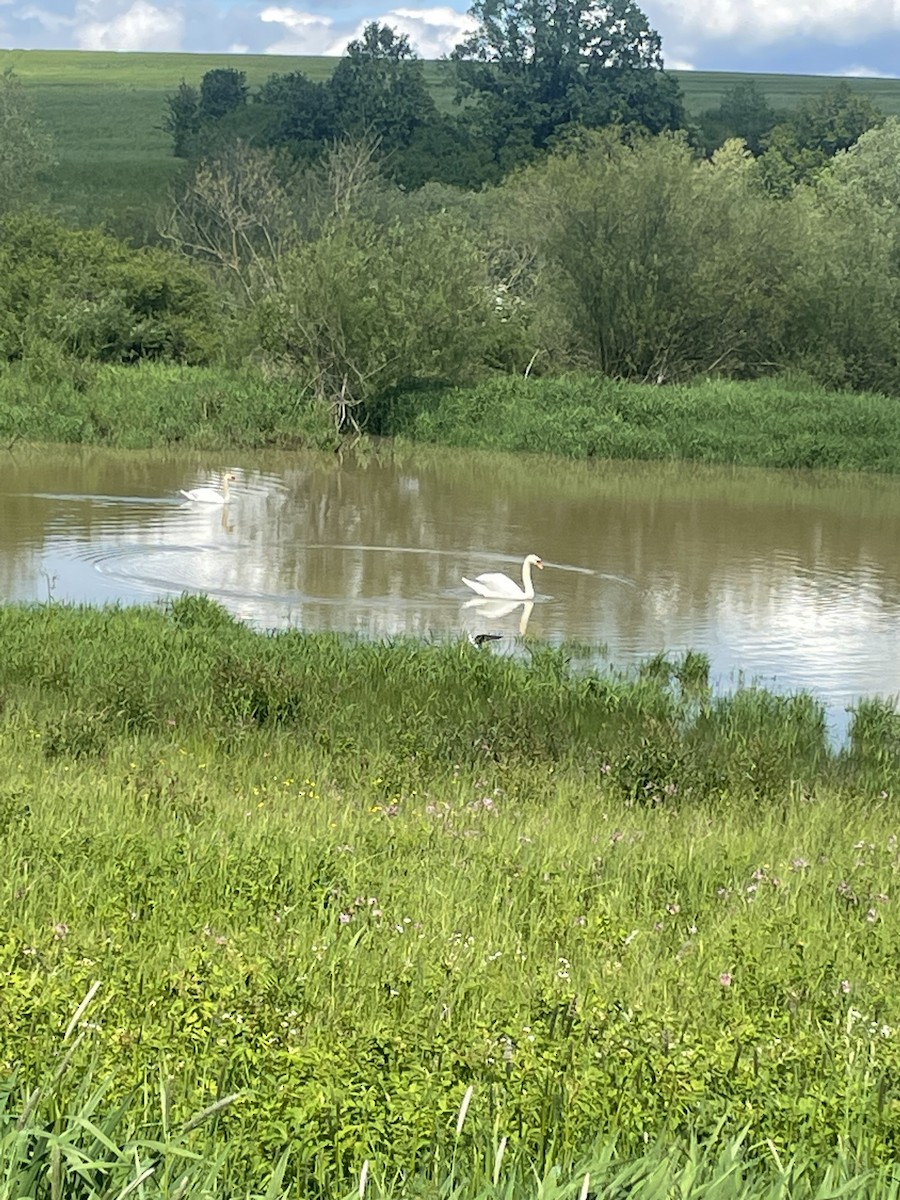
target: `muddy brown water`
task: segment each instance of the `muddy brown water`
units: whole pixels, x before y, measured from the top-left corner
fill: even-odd
[[[227,457],[87,451],[5,453],[0,480],[0,597],[10,600],[146,603],[188,592],[205,592],[253,627],[353,631],[376,639],[401,634],[449,638],[488,630],[503,635],[487,651],[517,653],[524,638],[605,646],[608,660],[626,667],[658,652],[704,651],[718,687],[730,687],[740,678],[784,690],[808,689],[823,702],[838,736],[846,726],[846,709],[862,696],[900,694],[900,480],[876,476],[803,474],[628,463],[569,464],[537,457],[384,448],[376,452],[342,457],[295,453],[231,454]],[[460,577],[501,570],[520,581],[521,561],[532,551],[543,558],[534,604],[477,604]],[[217,482],[222,468],[236,475],[227,505],[191,504],[178,490]]]

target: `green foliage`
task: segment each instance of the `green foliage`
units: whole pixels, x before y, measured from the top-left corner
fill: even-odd
[[[480,104],[483,127],[501,161],[508,165],[528,157],[527,151],[544,148],[565,126],[600,126],[620,118],[654,130],[681,126],[684,116],[677,85],[662,75],[661,41],[634,0],[618,0],[605,6],[582,0],[549,3],[545,0],[475,0],[469,11],[478,28],[453,51],[462,93]]]
[[[244,73],[233,68],[216,68],[206,73],[202,78],[199,91],[199,116],[202,122],[218,120],[246,104],[247,96],[246,77]]]
[[[461,379],[476,371],[497,336],[499,321],[482,258],[464,229],[447,213],[411,224],[380,228],[369,221],[352,218],[332,222],[317,241],[300,246],[282,262],[283,287],[262,300],[257,309],[261,342],[266,352],[288,363],[314,395],[332,407],[338,430],[359,423],[355,410],[383,391],[409,380]]]
[[[708,370],[752,374],[779,360],[791,315],[792,264],[798,262],[804,245],[797,236],[797,217],[789,207],[776,208],[756,186],[746,154],[732,143],[709,164],[697,163],[683,138],[668,136],[628,144],[610,131],[569,140],[549,160],[518,175],[507,186],[510,212],[522,238],[537,250],[543,268],[537,276],[534,306],[548,328],[542,339],[558,361],[589,363],[605,373],[663,382]]]
[[[202,362],[210,357],[216,344],[216,303],[209,279],[182,259],[154,247],[136,251],[98,230],[76,232],[49,218],[23,213],[0,222],[0,357],[8,361],[39,357],[48,343],[75,359],[108,362],[131,362],[144,359]]]
[[[345,136],[375,136],[388,152],[405,147],[418,126],[437,114],[425,81],[421,63],[412,50],[406,35],[400,35],[388,26],[372,22],[366,26],[361,38],[350,42],[345,56],[340,59],[328,83],[328,88],[337,126]]]
[[[700,116],[700,125],[705,149],[710,153],[730,139],[740,138],[755,156],[763,149],[763,140],[779,119],[779,115],[772,106],[766,93],[754,78],[734,83],[725,93],[717,107],[705,110]]]
[[[166,114],[163,125],[164,130],[171,135],[173,144],[173,155],[184,158],[190,155],[201,126],[200,105],[200,95],[198,90],[182,80],[176,92],[166,97]]]
[[[322,153],[322,148],[337,137],[337,127],[334,109],[334,94],[327,82],[311,80],[299,70],[287,74],[270,76],[254,96],[254,107],[259,106],[268,113],[269,131],[265,141],[270,145],[287,144],[298,160],[312,161]]]
[[[830,87],[819,96],[805,101],[785,120],[775,126],[762,140],[763,152],[760,158],[760,169],[767,186],[776,194],[783,195],[796,183],[810,181],[835,154],[852,146],[863,133],[879,125],[884,119],[884,114],[868,99],[853,91],[848,82],[844,80]]]
[[[0,70],[11,65],[22,82],[38,117],[53,139],[57,164],[41,181],[41,197],[70,222],[91,225],[103,220],[110,229],[139,243],[155,240],[155,215],[181,171],[181,162],[173,157],[171,136],[163,129],[167,98],[181,78],[196,89],[207,70],[236,66],[234,56],[151,53],[36,51],[0,51]],[[274,73],[302,73],[315,84],[328,79],[337,62],[336,58],[242,55],[239,63],[252,93]],[[747,76],[723,72],[669,72],[682,88],[690,114],[716,106],[726,90]],[[757,80],[775,109],[792,108],[804,98],[820,93],[831,81],[817,76],[756,75]],[[426,62],[424,75],[441,114],[454,111],[454,63]],[[900,113],[900,82],[889,79],[853,79],[853,91],[870,99],[886,113]]]

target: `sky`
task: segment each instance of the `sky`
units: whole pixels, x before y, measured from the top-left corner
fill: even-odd
[[[407,35],[422,58],[436,58],[450,51],[466,33],[468,0],[439,0],[433,4],[412,2],[393,7],[378,0],[299,0],[295,3],[264,0],[0,0],[0,48],[338,55],[371,19],[386,23]],[[894,76],[900,73],[900,0],[646,0],[640,6],[661,35],[665,65],[670,68],[860,76]]]

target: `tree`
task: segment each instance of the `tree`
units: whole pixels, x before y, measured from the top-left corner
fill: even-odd
[[[283,262],[283,286],[262,299],[256,311],[263,349],[304,383],[310,395],[329,409],[337,431],[358,430],[367,416],[367,406],[388,390],[414,380],[462,381],[477,371],[496,335],[495,328],[500,321],[482,252],[454,216],[442,212],[421,221],[382,228],[356,217],[337,216],[316,240],[298,245]]]
[[[203,121],[217,120],[243,106],[247,98],[247,88],[245,74],[232,68],[218,68],[205,73],[201,81],[200,94],[200,116]]]
[[[201,127],[200,110],[200,95],[198,89],[182,81],[175,93],[166,97],[167,112],[163,122],[163,130],[171,135],[173,140],[173,154],[177,157],[186,158],[190,156],[194,141]]]
[[[247,89],[244,73],[230,68],[209,70],[202,78],[199,90],[183,80],[175,93],[166,97],[167,109],[162,128],[173,137],[173,152],[176,157],[193,158],[209,153],[224,140],[231,141],[242,133],[246,136],[246,130],[218,129],[226,118],[238,115],[246,111]]]
[[[33,106],[20,80],[10,71],[5,71],[0,77],[0,212],[9,210],[28,200],[39,172],[51,166],[51,140],[35,115]]]
[[[795,184],[812,180],[835,154],[852,146],[862,134],[884,122],[884,114],[867,98],[853,91],[847,81],[841,81],[818,96],[806,100],[784,121],[777,124],[763,140],[764,149],[760,159],[760,168],[764,181],[772,192],[783,193]]]
[[[257,149],[238,142],[216,159],[200,162],[180,195],[173,198],[172,207],[160,231],[162,237],[176,246],[181,252],[219,267],[236,285],[245,301],[279,282],[279,262],[297,235],[289,194],[281,178],[273,152]]]
[[[566,125],[596,125],[622,119],[624,109],[629,123],[645,124],[644,113],[653,114],[647,124],[652,128],[671,128],[673,122],[682,123],[684,115],[677,86],[662,73],[661,39],[633,0],[475,0],[469,12],[477,23],[476,31],[454,50],[461,98],[475,97],[482,106],[485,127],[493,130],[498,151],[509,144],[541,149]],[[662,88],[667,93],[669,110],[660,121],[657,92]]]
[[[373,22],[365,27],[362,38],[349,43],[346,56],[340,60],[330,78],[328,86],[336,125],[341,135],[354,137],[375,135],[386,152],[407,146],[417,126],[437,115],[435,105],[424,79],[421,62],[414,53],[406,36],[398,34],[388,26]]]
[[[322,82],[314,82],[300,72],[270,76],[255,95],[253,108],[260,106],[269,111],[268,140],[270,145],[288,144],[295,157],[309,160],[319,155],[325,145],[334,139],[336,134],[333,97],[329,84]]]
[[[704,372],[758,373],[778,360],[791,316],[794,280],[805,251],[791,205],[780,204],[759,189],[752,175],[754,163],[741,143],[730,143],[709,162],[697,160],[683,135],[667,134],[626,143],[609,130],[583,133],[540,162],[514,175],[503,187],[508,212],[520,238],[535,254],[533,303],[541,342],[557,362],[592,366],[607,374],[664,383]]]
[[[848,150],[837,153],[822,181],[825,188],[830,180],[846,189],[850,197],[850,203],[854,205],[864,200],[880,213],[894,230],[900,242],[900,176],[897,171],[897,165],[900,160],[900,118],[890,116],[882,125],[865,132]]]
[[[759,155],[763,146],[763,139],[779,120],[779,115],[769,103],[765,93],[753,78],[737,83],[725,91],[718,107],[705,110],[700,116],[701,134],[707,152],[711,152],[728,140],[734,138],[741,138],[753,155]]]

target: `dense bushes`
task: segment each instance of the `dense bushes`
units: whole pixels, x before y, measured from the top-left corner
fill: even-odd
[[[47,345],[76,359],[106,362],[131,362],[149,359],[195,363],[207,361],[215,353],[219,340],[217,300],[211,281],[185,259],[158,248],[135,250],[99,230],[71,230],[55,220],[31,214],[7,215],[0,223],[0,358],[10,361],[40,357]]]
[[[282,265],[283,287],[263,299],[257,307],[262,348],[289,363],[317,396],[333,406],[338,428],[354,422],[353,410],[396,384],[412,380],[459,380],[475,375],[505,339],[505,328],[481,253],[472,238],[446,213],[409,224],[380,228],[371,221],[352,219],[327,226],[318,240],[301,245]]]
[[[402,428],[410,432],[417,386],[470,384],[499,373],[553,377],[581,370],[656,385],[714,377],[753,378],[794,371],[831,388],[900,392],[900,205],[891,169],[900,135],[900,121],[887,121],[834,160],[814,183],[780,199],[767,192],[758,162],[733,141],[708,160],[698,160],[681,136],[626,137],[610,131],[572,135],[551,155],[495,188],[475,193],[433,184],[407,194],[379,174],[373,146],[345,145],[305,174],[252,147],[234,148],[214,164],[202,164],[167,230],[178,251],[134,250],[98,230],[74,231],[35,215],[7,216],[0,225],[0,359],[42,364],[58,378],[74,363],[131,363],[147,359],[186,363],[253,364],[286,381],[303,406],[316,403],[339,433],[362,426],[393,433],[384,397],[402,387],[407,395]],[[542,415],[561,430],[564,451],[582,442],[571,392]]]
[[[696,160],[685,141],[669,135],[628,146],[611,133],[587,135],[564,147],[546,162],[521,174],[505,187],[511,235],[536,255],[529,298],[535,312],[535,338],[541,337],[551,360],[590,365],[609,375],[664,382],[710,373],[747,377],[798,366],[828,385],[896,390],[900,385],[897,359],[900,207],[885,208],[872,177],[880,178],[885,169],[876,147],[898,137],[896,122],[866,135],[866,153],[841,156],[815,189],[800,189],[787,199],[774,198],[763,188],[758,165],[739,142],[730,142],[708,162]]]

